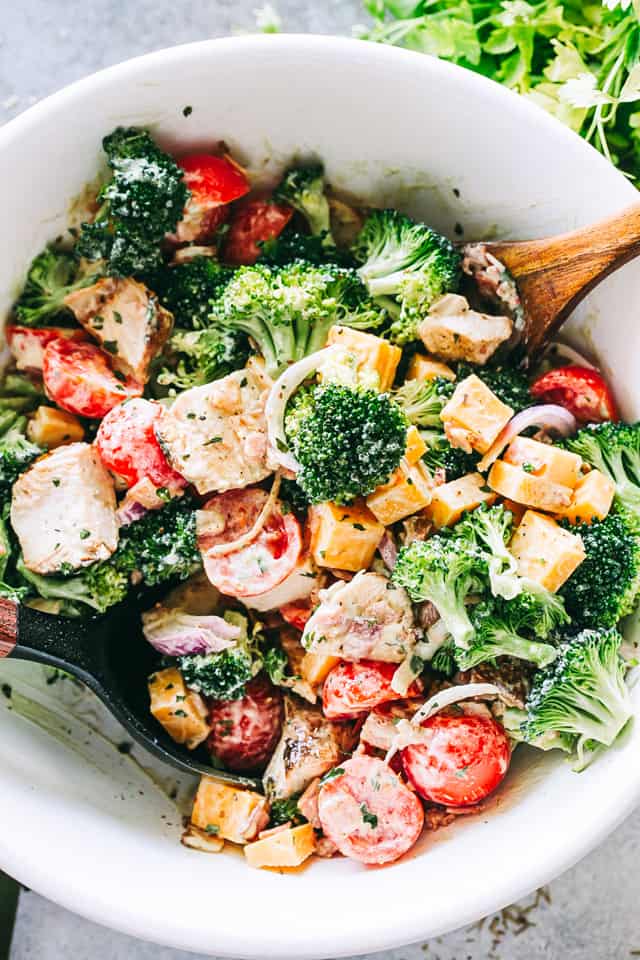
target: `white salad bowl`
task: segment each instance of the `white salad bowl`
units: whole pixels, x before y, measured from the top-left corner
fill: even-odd
[[[579,775],[559,756],[518,749],[507,781],[488,809],[424,839],[410,855],[390,868],[368,869],[346,859],[316,861],[300,872],[251,871],[234,852],[209,857],[180,847],[180,813],[168,795],[172,771],[147,771],[109,743],[119,737],[92,702],[67,681],[48,688],[41,668],[6,662],[0,666],[0,682],[13,686],[13,700],[0,696],[0,866],[37,891],[82,915],[143,938],[204,953],[241,957],[313,958],[364,953],[440,934],[504,906],[572,865],[606,836],[640,800],[640,724],[632,725],[617,745]],[[267,179],[295,154],[321,156],[333,186],[378,205],[395,204],[452,235],[460,223],[467,238],[497,236],[527,238],[572,228],[619,209],[638,197],[633,187],[589,146],[529,102],[476,75],[421,55],[345,39],[296,36],[222,39],[163,51],[101,72],[40,103],[0,130],[0,205],[4,226],[0,243],[0,310],[9,306],[31,257],[66,226],[72,201],[101,166],[100,138],[118,124],[149,124],[166,145],[184,148],[225,138],[236,157]],[[597,356],[610,377],[626,417],[640,416],[640,380],[635,352],[639,344],[640,265],[631,264],[603,283],[582,306],[567,329],[575,343]]]

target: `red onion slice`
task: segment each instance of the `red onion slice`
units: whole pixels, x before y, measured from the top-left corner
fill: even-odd
[[[534,426],[546,430],[555,432],[562,436],[567,436],[577,431],[577,422],[574,416],[563,407],[555,404],[543,404],[530,407],[518,413],[508,422],[490,448],[477,465],[478,471],[485,472],[494,462],[513,439],[529,427]]]
[[[215,615],[191,615],[177,609],[169,609],[158,605],[142,615],[144,637],[160,653],[167,656],[180,656],[196,654],[216,653],[234,645],[241,633],[240,627],[234,625]]]

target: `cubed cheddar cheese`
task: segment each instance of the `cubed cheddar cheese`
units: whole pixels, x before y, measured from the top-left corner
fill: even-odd
[[[555,483],[543,476],[539,476],[528,472],[522,467],[512,465],[502,460],[497,460],[492,466],[487,479],[488,485],[504,498],[532,507],[552,513],[563,512],[570,504],[573,492],[570,487]]]
[[[307,652],[302,659],[299,667],[301,676],[305,680],[313,687],[322,683],[333,667],[340,661],[339,657],[317,653]]]
[[[485,453],[490,447],[501,431],[513,415],[513,410],[501,401],[485,384],[480,378],[473,374],[458,384],[452,396],[441,412],[440,416],[443,422],[458,431],[463,431],[470,447],[480,453]]]
[[[268,802],[265,797],[253,791],[240,789],[203,775],[195,798],[191,819],[193,826],[207,834],[242,845],[253,840],[269,821]]]
[[[417,463],[426,451],[427,447],[418,430],[413,424],[407,430],[405,458],[409,464],[413,464]]]
[[[599,471],[594,469],[582,477],[573,493],[571,503],[562,515],[572,523],[583,522],[590,523],[594,520],[603,520],[608,514],[612,504],[615,492],[615,485],[612,480]]]
[[[176,742],[184,745],[189,749],[194,749],[207,738],[211,729],[208,720],[208,710],[201,696],[187,688],[181,673],[177,668],[171,667],[157,672],[150,677],[148,684],[151,703],[150,712]]]
[[[29,422],[27,429],[27,435],[32,442],[50,449],[63,445],[84,440],[84,428],[76,416],[68,412],[45,406],[40,406],[33,417]]]
[[[378,521],[387,526],[418,512],[432,501],[433,481],[423,464],[417,463],[407,468],[402,466],[397,469],[388,483],[378,488],[366,498],[367,505]]]
[[[327,340],[327,345],[337,345],[342,348],[356,371],[366,371],[377,376],[377,388],[383,392],[389,390],[393,382],[402,353],[401,349],[385,340],[372,334],[346,327],[335,325],[330,328]]]
[[[279,831],[245,846],[244,854],[249,865],[257,868],[298,867],[315,852],[315,832],[310,822],[302,825]]]
[[[219,853],[224,847],[224,840],[217,836],[215,832],[207,832],[196,827],[191,823],[189,823],[183,833],[181,839],[182,844],[188,848],[207,853]]]
[[[520,575],[534,580],[550,591],[555,592],[561,587],[585,558],[585,548],[581,537],[566,530],[559,526],[554,519],[532,510],[527,510],[510,543],[510,551],[516,558]]]
[[[312,506],[308,512],[311,536],[311,553],[317,566],[334,568],[354,572],[368,568],[372,561],[376,550],[385,530],[384,525],[378,521],[362,500],[348,506],[341,506],[330,502]]]
[[[432,499],[425,512],[437,528],[454,525],[464,513],[477,507],[484,503],[493,503],[497,496],[487,488],[485,479],[478,473],[474,473],[435,487],[432,493]]]
[[[554,483],[574,489],[581,479],[582,461],[581,457],[569,451],[525,437],[517,437],[509,445],[503,455],[503,460],[513,465],[521,466],[526,465],[527,471],[533,475],[544,477]]]
[[[443,378],[453,381],[456,379],[454,371],[446,364],[423,354],[416,353],[412,358],[408,367],[406,379],[423,381],[438,378]]]

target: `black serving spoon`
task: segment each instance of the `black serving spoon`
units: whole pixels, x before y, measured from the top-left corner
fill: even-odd
[[[149,712],[148,677],[158,666],[158,655],[142,636],[139,612],[124,604],[105,616],[84,620],[68,619],[48,614],[0,597],[0,660],[4,657],[37,662],[65,671],[79,680],[96,694],[136,743],[182,772],[208,775],[225,782],[245,787],[260,788],[260,781],[212,768],[205,750],[191,751],[174,742]]]

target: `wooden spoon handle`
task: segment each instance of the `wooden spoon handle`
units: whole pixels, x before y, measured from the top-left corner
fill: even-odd
[[[521,242],[499,242],[486,244],[486,248],[506,266],[516,280],[527,320],[525,335],[529,355],[534,354],[540,346],[564,321],[583,297],[602,279],[640,253],[640,204],[635,204],[614,215],[583,228],[550,238]]]
[[[12,653],[17,643],[18,627],[18,604],[8,599],[0,598],[0,659],[7,657]]]

